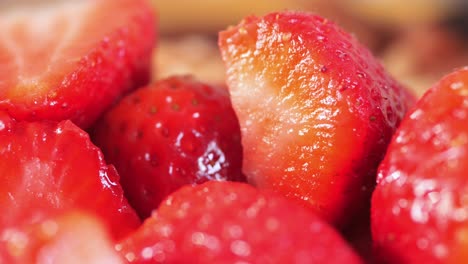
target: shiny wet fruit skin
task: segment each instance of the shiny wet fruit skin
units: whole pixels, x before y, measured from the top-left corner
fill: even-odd
[[[429,90],[425,94],[402,122],[394,137],[384,160],[379,168],[377,186],[372,198],[372,232],[378,258],[389,263],[464,263],[468,261],[466,250],[468,246],[468,204],[467,200],[468,186],[467,170],[468,166],[468,68],[464,68],[447,75]]]
[[[261,191],[245,183],[211,181],[195,186],[186,186],[171,194],[154,213],[136,232],[120,242],[116,247],[129,263],[363,263],[335,230],[309,210],[279,195]]]
[[[205,84],[190,76],[175,76],[155,82],[128,95],[107,113],[98,123],[93,133],[95,142],[102,148],[108,162],[114,164],[119,172],[124,190],[131,203],[143,219],[148,217],[151,213],[167,195],[186,184],[198,184],[208,180],[223,180],[246,181],[241,171],[242,163],[242,153],[239,124],[231,105],[227,91],[223,88]]]
[[[106,164],[102,153],[90,140],[88,134],[69,121],[56,122],[50,121],[38,122],[16,121],[3,112],[0,112],[0,183],[0,210],[5,213],[0,218],[0,231],[20,225],[26,225],[38,223],[46,217],[52,216],[68,210],[80,210],[97,216],[106,226],[114,239],[119,239],[140,225],[140,220],[123,195],[123,190],[119,183],[119,177],[114,167]]]
[[[391,137],[408,107],[414,100],[410,94],[388,75],[372,54],[353,37],[339,28],[336,24],[314,14],[286,11],[267,15],[263,17],[248,17],[239,24],[220,33],[219,44],[227,70],[227,81],[233,105],[241,125],[243,150],[244,150],[243,170],[249,182],[260,188],[272,190],[301,201],[332,223],[342,225],[349,221],[356,213],[369,205],[370,195],[375,183],[376,169],[384,154]]]
[[[143,0],[85,0],[83,1],[37,1],[30,6],[12,1],[10,7],[0,11],[0,84],[0,110],[4,110],[18,120],[53,120],[58,121],[69,119],[82,128],[87,128],[111,105],[123,94],[148,82],[150,77],[151,54],[156,40],[156,28],[155,15],[147,2]]]

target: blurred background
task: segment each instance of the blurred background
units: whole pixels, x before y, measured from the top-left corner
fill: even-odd
[[[224,83],[224,69],[216,43],[217,33],[230,25],[236,24],[247,15],[261,15],[271,11],[288,10],[302,10],[314,12],[334,21],[353,34],[377,56],[393,76],[419,95],[429,88],[441,77],[455,68],[468,65],[468,0],[303,0],[176,0],[151,0],[159,17],[160,39],[154,57],[154,78],[158,79],[174,74],[193,74],[202,80],[215,83]]]

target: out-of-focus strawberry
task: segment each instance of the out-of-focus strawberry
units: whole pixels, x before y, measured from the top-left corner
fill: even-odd
[[[34,224],[51,215],[65,210],[78,209],[96,214],[109,228],[113,238],[119,239],[138,226],[140,222],[136,214],[123,195],[123,191],[119,183],[119,177],[114,167],[106,165],[101,151],[91,143],[88,134],[69,121],[56,122],[17,122],[0,111],[0,211],[4,212],[0,218],[0,230],[6,230],[10,227],[24,224]]]
[[[145,84],[149,80],[151,53],[155,40],[155,18],[151,8],[144,0],[85,0],[81,1],[34,1],[28,5],[23,1],[10,1],[9,5],[0,9],[0,110],[5,110],[16,119],[39,120],[45,119],[54,120],[70,119],[82,127],[88,127],[120,95],[131,88]]]
[[[211,181],[200,185],[183,187],[168,197],[140,229],[116,246],[129,263],[297,263],[360,263],[362,262],[335,230],[309,210],[279,195],[261,191],[245,183]]]
[[[39,264],[57,264],[61,263],[74,264],[84,263],[93,264],[116,264],[123,263],[122,259],[114,249],[112,241],[104,225],[96,218],[90,215],[77,211],[72,211],[53,217],[47,217],[31,225],[18,226],[0,230],[0,262],[14,264],[34,263]]]
[[[102,149],[108,161],[115,165],[121,176],[121,182],[130,202],[142,217],[148,217],[166,196],[183,185],[201,183],[208,180],[232,180],[241,181],[246,179],[241,172],[242,153],[239,124],[231,105],[228,94],[225,89],[204,84],[189,76],[174,76],[157,82],[147,87],[138,90],[126,97],[107,113],[97,126],[95,133],[95,141]]]
[[[347,222],[358,211],[367,204],[374,186],[376,169],[384,154],[393,132],[398,125],[413,97],[388,75],[372,54],[353,37],[328,20],[313,14],[287,11],[267,15],[263,17],[248,17],[238,25],[220,33],[219,45],[227,68],[227,80],[234,108],[240,120],[244,152],[243,171],[250,182],[262,189],[270,189],[304,202],[329,221],[340,224]]]
[[[408,116],[403,120],[390,145],[384,160],[380,166],[377,179],[378,183],[372,198],[372,232],[377,254],[381,262],[396,263],[464,263],[468,261],[466,250],[468,246],[468,130],[468,68],[463,68],[446,76],[426,92]]]

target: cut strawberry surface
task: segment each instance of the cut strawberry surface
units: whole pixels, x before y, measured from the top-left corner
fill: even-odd
[[[0,187],[0,209],[5,213],[0,219],[0,230],[21,224],[30,224],[40,221],[43,217],[66,210],[79,209],[96,214],[109,228],[114,238],[120,238],[139,225],[139,219],[124,197],[119,181],[119,177],[114,167],[106,165],[102,154],[98,148],[91,143],[87,134],[70,121],[39,123],[17,122],[10,118],[4,113],[0,112]]]
[[[377,186],[372,197],[371,219],[372,233],[377,254],[383,263],[466,263],[468,259],[466,252],[468,245],[468,180],[467,176],[468,166],[468,68],[463,68],[444,77],[423,95],[409,115],[405,117],[392,140],[385,158],[379,167]]]
[[[34,224],[19,226],[2,230],[0,236],[0,262],[13,264],[34,263],[40,264],[55,263],[64,263],[71,264],[75,263],[104,264],[116,264],[123,263],[121,258],[114,249],[112,239],[110,238],[106,228],[97,218],[79,211],[70,211],[54,217],[49,216]]]
[[[261,191],[245,183],[211,181],[200,185],[183,187],[169,196],[152,216],[134,233],[117,245],[116,248],[129,263],[362,263],[360,259],[333,228],[309,210],[279,195]]]
[[[228,83],[234,108],[240,120],[244,153],[243,170],[250,182],[261,188],[270,189],[302,201],[331,222],[346,223],[359,208],[365,207],[374,185],[376,169],[384,154],[387,145],[394,131],[413,99],[411,95],[387,74],[371,53],[349,34],[340,29],[337,25],[316,15],[297,12],[270,13],[264,17],[249,17],[236,26],[220,33],[219,45],[227,68]]]
[[[58,120],[70,119],[82,127],[87,127],[118,97],[126,91],[148,82],[151,52],[154,45],[156,33],[154,15],[144,0],[87,0],[85,1],[49,1],[27,5],[20,3],[11,4],[0,11],[0,109],[5,110],[16,119],[39,120],[43,119]]]

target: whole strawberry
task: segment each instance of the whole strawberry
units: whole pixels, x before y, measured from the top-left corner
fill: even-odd
[[[174,76],[138,90],[124,98],[99,121],[94,134],[95,141],[102,149],[108,161],[115,165],[120,174],[123,187],[131,203],[142,217],[147,217],[167,195],[185,184],[195,184],[210,180],[228,180],[243,181],[244,177],[241,172],[242,154],[239,125],[233,110],[226,90],[202,83],[189,76]]]
[[[150,76],[150,60],[156,37],[156,27],[155,16],[146,0],[83,0],[79,1],[8,1],[0,9],[0,110],[4,110],[18,120],[54,120],[58,121],[69,119],[82,128],[87,128],[118,98],[124,93],[147,83]]]
[[[426,92],[408,116],[403,120],[390,145],[384,160],[380,166],[377,180],[378,184],[372,197],[372,233],[378,256],[382,262],[395,263],[468,263],[468,256],[466,252],[468,245],[468,104],[468,68],[464,68],[448,75]]]
[[[335,24],[319,16],[301,12],[279,12],[260,17],[248,17],[238,25],[220,33],[219,45],[227,68],[228,84],[234,108],[238,116],[242,130],[243,158],[243,171],[250,182],[262,189],[270,189],[303,202],[331,222],[342,224],[352,219],[356,212],[367,206],[374,185],[376,169],[384,154],[391,137],[412,100],[408,92],[386,73],[383,68],[365,47]]]
[[[151,217],[147,219],[139,229],[118,244],[116,248],[129,263],[256,263],[260,264],[269,263],[362,263],[360,259],[333,228],[309,210],[279,195],[261,191],[245,183],[211,181],[195,186],[186,186],[171,194]]]
[[[76,209],[98,216],[109,230],[114,239],[118,239],[134,229],[140,224],[139,218],[123,195],[123,190],[119,183],[119,176],[114,167],[105,163],[103,154],[90,140],[88,134],[69,121],[62,121],[58,123],[50,121],[36,122],[16,121],[0,110],[0,209],[3,213],[0,219],[0,239],[11,229],[20,226],[38,223],[48,217],[54,216],[63,212]]]

